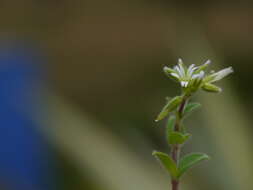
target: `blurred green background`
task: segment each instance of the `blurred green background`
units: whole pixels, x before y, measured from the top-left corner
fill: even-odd
[[[220,84],[224,89],[223,93],[216,95],[200,93],[193,99],[202,103],[203,108],[186,121],[188,129],[193,135],[192,140],[185,147],[184,154],[192,151],[208,153],[212,158],[208,163],[203,163],[186,175],[183,180],[183,189],[192,190],[200,189],[211,190],[249,190],[253,189],[252,113],[253,101],[252,78],[253,46],[253,8],[246,0],[235,3],[231,1],[188,1],[142,0],[136,1],[112,0],[108,1],[96,0],[34,0],[12,1],[2,0],[0,8],[1,39],[24,39],[38,44],[46,52],[49,63],[45,65],[48,76],[48,88],[41,94],[49,108],[47,118],[39,121],[45,124],[44,133],[57,154],[58,181],[60,189],[73,190],[140,190],[169,189],[170,183],[168,176],[151,155],[153,149],[168,152],[164,134],[164,122],[155,123],[154,119],[164,104],[166,96],[173,96],[179,93],[178,86],[166,78],[162,71],[163,65],[171,66],[176,64],[178,56],[182,58],[186,64],[201,64],[208,59],[212,60],[214,69],[232,66],[236,72]]]

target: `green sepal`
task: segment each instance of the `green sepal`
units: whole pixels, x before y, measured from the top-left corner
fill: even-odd
[[[179,163],[179,169],[178,167],[179,172],[177,177],[179,178],[187,171],[195,165],[201,162],[201,161],[208,160],[211,158],[207,155],[202,153],[193,153],[188,155],[187,155],[182,158]]]
[[[208,75],[204,77],[203,82],[204,83],[209,83],[213,80],[215,79],[215,74],[214,76],[215,73]]]
[[[194,71],[194,74],[196,74],[202,71],[203,71],[210,65],[211,61],[209,60],[208,59],[205,63],[199,66],[198,65],[198,69]]]
[[[203,79],[197,78],[192,80],[191,80],[189,85],[191,89],[191,91],[192,93],[197,91],[200,87],[202,84]]]
[[[163,70],[166,75],[170,75],[172,73],[176,73],[175,70],[166,66],[163,68]]]
[[[188,87],[184,89],[184,93],[189,96],[190,96],[198,90],[199,90],[199,89],[201,86],[203,82],[203,79],[197,78],[194,79],[190,81],[188,86],[186,86]]]
[[[159,160],[162,165],[169,173],[172,179],[176,179],[179,173],[178,172],[177,166],[173,159],[168,155],[164,153],[155,151],[151,154],[154,156]]]
[[[202,87],[202,89],[208,92],[212,92],[217,93],[221,92],[223,90],[221,88],[213,84],[209,83],[205,83]]]
[[[180,81],[179,80],[178,78],[172,75],[172,73],[178,74],[177,73],[174,69],[173,69],[166,66],[163,68],[163,70],[166,76],[175,81],[176,82]]]
[[[161,120],[165,118],[168,114],[176,109],[181,103],[183,99],[183,97],[181,96],[177,96],[175,97],[168,101],[168,102],[164,107],[158,116],[155,121],[156,121],[156,122]]]
[[[192,135],[188,133],[184,134],[179,132],[171,132],[168,137],[168,143],[172,145],[177,144],[181,144],[185,143],[190,137]]]
[[[201,104],[199,103],[191,103],[187,104],[184,110],[183,117],[187,117],[189,115],[194,111],[201,107]]]

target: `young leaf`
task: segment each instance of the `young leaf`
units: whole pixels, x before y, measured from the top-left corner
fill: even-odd
[[[160,152],[154,151],[152,155],[153,155],[159,160],[166,170],[170,173],[171,177],[171,178],[176,179],[176,178],[178,175],[178,170],[176,164],[170,156],[164,153]]]
[[[178,178],[179,178],[188,170],[198,163],[205,160],[209,160],[210,159],[208,155],[201,153],[194,153],[187,155],[180,160],[179,165],[179,171]]]
[[[176,109],[182,101],[183,99],[183,97],[181,96],[177,96],[175,97],[169,101],[168,102],[164,107],[158,116],[156,120],[157,121],[159,121],[165,118],[168,114]]]
[[[167,123],[166,134],[167,140],[170,140],[168,138],[171,132],[175,131],[174,130],[175,123],[176,119],[174,115],[172,116],[170,116]]]
[[[197,103],[190,103],[186,105],[184,112],[183,116],[184,114],[184,118],[185,117],[192,113],[194,111],[201,107],[201,104]]]
[[[179,132],[171,132],[168,137],[168,143],[171,144],[182,144],[186,142],[188,140],[191,135],[189,133],[183,134]]]

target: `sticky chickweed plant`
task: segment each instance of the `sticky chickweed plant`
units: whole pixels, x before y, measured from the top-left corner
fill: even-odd
[[[215,83],[233,72],[232,66],[216,72],[214,71],[206,72],[207,67],[211,64],[210,60],[206,61],[203,65],[197,66],[193,64],[188,67],[179,59],[177,65],[172,68],[165,66],[163,69],[166,75],[167,76],[176,82],[180,84],[181,90],[181,95],[177,96],[173,98],[167,98],[167,103],[162,110],[158,116],[156,120],[157,122],[168,117],[166,132],[167,139],[168,143],[171,148],[171,152],[170,155],[160,152],[154,151],[153,154],[160,162],[169,173],[171,178],[171,182],[172,190],[179,190],[179,186],[180,180],[184,173],[194,166],[196,164],[202,161],[209,159],[208,155],[201,153],[192,153],[187,155],[180,159],[180,153],[182,148],[185,143],[191,136],[191,134],[187,133],[185,127],[183,123],[184,118],[188,116],[193,111],[200,107],[200,103],[193,103],[189,102],[191,98],[197,91],[202,90],[214,93],[218,93],[222,91],[222,89],[214,84]]]

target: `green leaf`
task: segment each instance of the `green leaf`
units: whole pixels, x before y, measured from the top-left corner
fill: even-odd
[[[152,155],[154,155],[160,162],[169,173],[171,176],[171,178],[176,179],[176,178],[178,175],[178,171],[177,166],[173,159],[168,155],[164,153],[160,152],[154,151]]]
[[[223,90],[221,88],[213,84],[209,83],[205,83],[202,87],[202,89],[208,92],[212,92],[217,93],[221,92]]]
[[[182,144],[186,142],[189,138],[189,137],[192,135],[188,133],[184,134],[183,134],[179,132],[171,132],[168,137],[168,143],[171,144]]]
[[[187,171],[195,165],[200,162],[205,160],[209,160],[210,159],[208,155],[201,153],[193,153],[188,155],[187,155],[180,160],[179,165],[179,173],[178,178],[179,178]]]
[[[168,101],[168,102],[164,107],[160,113],[155,121],[159,121],[165,118],[168,114],[176,109],[181,103],[183,99],[183,97],[181,96],[177,96],[172,99]]]
[[[174,116],[170,116],[167,123],[166,134],[167,140],[168,138],[170,134],[170,133],[174,131],[175,121],[176,121],[176,117],[173,115]]]
[[[190,103],[188,104],[187,104],[184,110],[184,114],[182,115],[185,117],[192,113],[194,111],[201,107],[201,104],[197,103]]]

